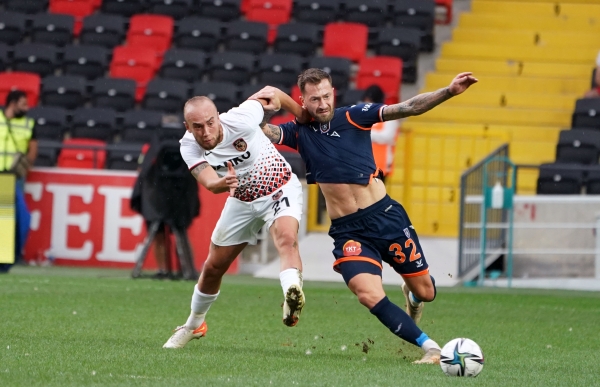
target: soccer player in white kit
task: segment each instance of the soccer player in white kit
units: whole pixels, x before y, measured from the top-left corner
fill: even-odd
[[[180,151],[192,174],[199,183],[214,193],[231,192],[212,235],[209,254],[192,297],[190,316],[185,324],[176,328],[173,334],[165,344],[163,348],[183,348],[190,340],[203,337],[207,330],[205,316],[210,306],[218,297],[222,278],[230,265],[247,244],[256,244],[258,232],[265,224],[269,229],[281,259],[280,278],[285,300],[283,306],[283,323],[288,326],[295,326],[305,302],[302,290],[301,261],[298,248],[297,235],[302,212],[303,193],[301,184],[289,165],[261,130],[268,117],[279,108],[279,102],[257,99],[249,100],[223,114],[219,114],[213,102],[208,97],[194,97],[184,105],[184,118],[187,132],[180,141]]]

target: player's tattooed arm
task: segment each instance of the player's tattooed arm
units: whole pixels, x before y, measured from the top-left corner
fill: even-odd
[[[260,123],[260,127],[263,128],[277,112],[278,111],[272,110],[265,110],[262,122]]]
[[[263,126],[262,125],[262,130],[265,135],[270,139],[272,143],[279,143],[281,138],[281,130],[279,126],[271,124],[267,124]]]
[[[208,163],[204,162],[191,170],[191,173],[195,179],[199,181],[199,176],[201,172],[205,169],[210,166]]]
[[[386,121],[398,119],[422,114],[428,111],[454,96],[450,91],[448,87],[446,87],[433,92],[423,93],[418,95],[406,101],[397,104],[386,106],[383,111],[383,120]]]
[[[220,193],[229,191],[230,187],[228,185],[225,177],[219,177],[212,167],[206,162],[202,163],[191,170],[191,173],[196,180],[203,186],[210,191],[214,193]]]

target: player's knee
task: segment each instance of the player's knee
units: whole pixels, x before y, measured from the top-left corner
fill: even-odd
[[[413,292],[418,299],[425,302],[430,302],[434,300],[436,295],[436,293],[435,288],[433,284],[429,285],[425,285],[420,287],[417,291],[418,292]]]
[[[276,239],[275,243],[282,248],[293,248],[297,247],[297,234],[294,230],[288,229],[278,230],[275,237]]]
[[[356,294],[360,303],[366,307],[370,309],[374,307],[381,299],[385,297],[385,294],[375,291],[367,290],[362,291],[358,291]]]
[[[205,277],[215,278],[216,277],[221,277],[226,271],[228,269],[228,265],[224,265],[218,262],[207,260],[207,261],[204,265],[203,270],[202,270]]]

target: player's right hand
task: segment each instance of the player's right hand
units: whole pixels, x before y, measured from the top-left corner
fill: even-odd
[[[230,196],[234,196],[235,191],[238,187],[239,183],[237,178],[236,173],[231,162],[229,160],[228,163],[227,161],[228,171],[225,177],[226,184],[229,186],[230,190]]]
[[[263,105],[263,109],[266,111],[279,111],[281,108],[281,103],[276,93],[276,88],[271,86],[267,86],[262,89],[247,99],[251,100],[253,99],[257,100],[261,99],[266,101],[266,105]]]

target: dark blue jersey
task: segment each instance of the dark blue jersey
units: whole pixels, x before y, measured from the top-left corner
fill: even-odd
[[[306,165],[307,171],[306,177],[309,184],[320,183],[368,184],[373,176],[377,176],[378,171],[373,157],[370,133],[372,124],[382,121],[382,112],[385,105],[372,103],[336,108],[332,120],[325,124],[314,121],[307,124],[299,124],[294,121],[280,125],[281,131],[281,138],[279,144],[285,145],[298,150]]]

